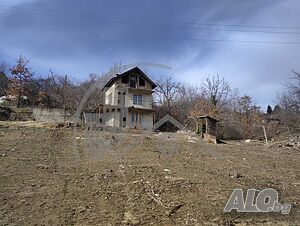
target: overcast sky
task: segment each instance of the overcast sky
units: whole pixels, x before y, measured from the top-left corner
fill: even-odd
[[[30,59],[30,64],[36,75],[47,75],[50,68],[55,72],[63,74],[68,74],[80,80],[87,78],[89,73],[104,73],[116,62],[127,64],[138,62],[148,62],[164,64],[172,67],[172,72],[164,69],[156,70],[148,66],[143,68],[153,77],[165,74],[172,74],[179,80],[196,84],[209,75],[219,74],[223,76],[244,94],[252,96],[256,102],[264,108],[269,104],[274,104],[276,100],[276,92],[280,91],[285,80],[292,76],[291,70],[300,71],[300,0],[157,0],[31,0],[0,0],[0,60],[13,64],[16,58],[21,54]]]

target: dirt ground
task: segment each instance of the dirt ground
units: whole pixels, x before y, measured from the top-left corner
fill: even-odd
[[[119,133],[79,130],[50,128],[40,124],[23,122],[19,123],[0,122],[0,225],[300,225],[300,150],[294,147],[282,147],[272,146],[267,148],[260,142],[232,142],[216,145],[203,143],[198,138],[185,133],[157,133],[143,132]],[[253,189],[275,188],[279,193],[281,203],[290,203],[292,206],[290,214],[286,215],[279,213],[224,213],[223,209],[234,188]]]

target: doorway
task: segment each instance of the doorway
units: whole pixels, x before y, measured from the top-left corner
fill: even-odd
[[[133,119],[131,119],[132,123],[132,128],[139,129],[143,128],[142,127],[142,113],[138,112],[132,112],[131,118]]]

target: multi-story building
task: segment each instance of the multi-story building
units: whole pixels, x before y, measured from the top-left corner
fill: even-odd
[[[118,74],[109,81],[103,88],[104,98],[104,104],[98,105],[94,111],[98,116],[99,123],[109,126],[116,127],[143,129],[153,129],[153,93],[156,85],[140,68],[136,67],[121,74]]]

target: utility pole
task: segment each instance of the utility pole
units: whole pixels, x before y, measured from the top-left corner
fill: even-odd
[[[268,146],[268,140],[265,126],[265,122],[263,120],[263,130],[266,144],[267,148]]]

